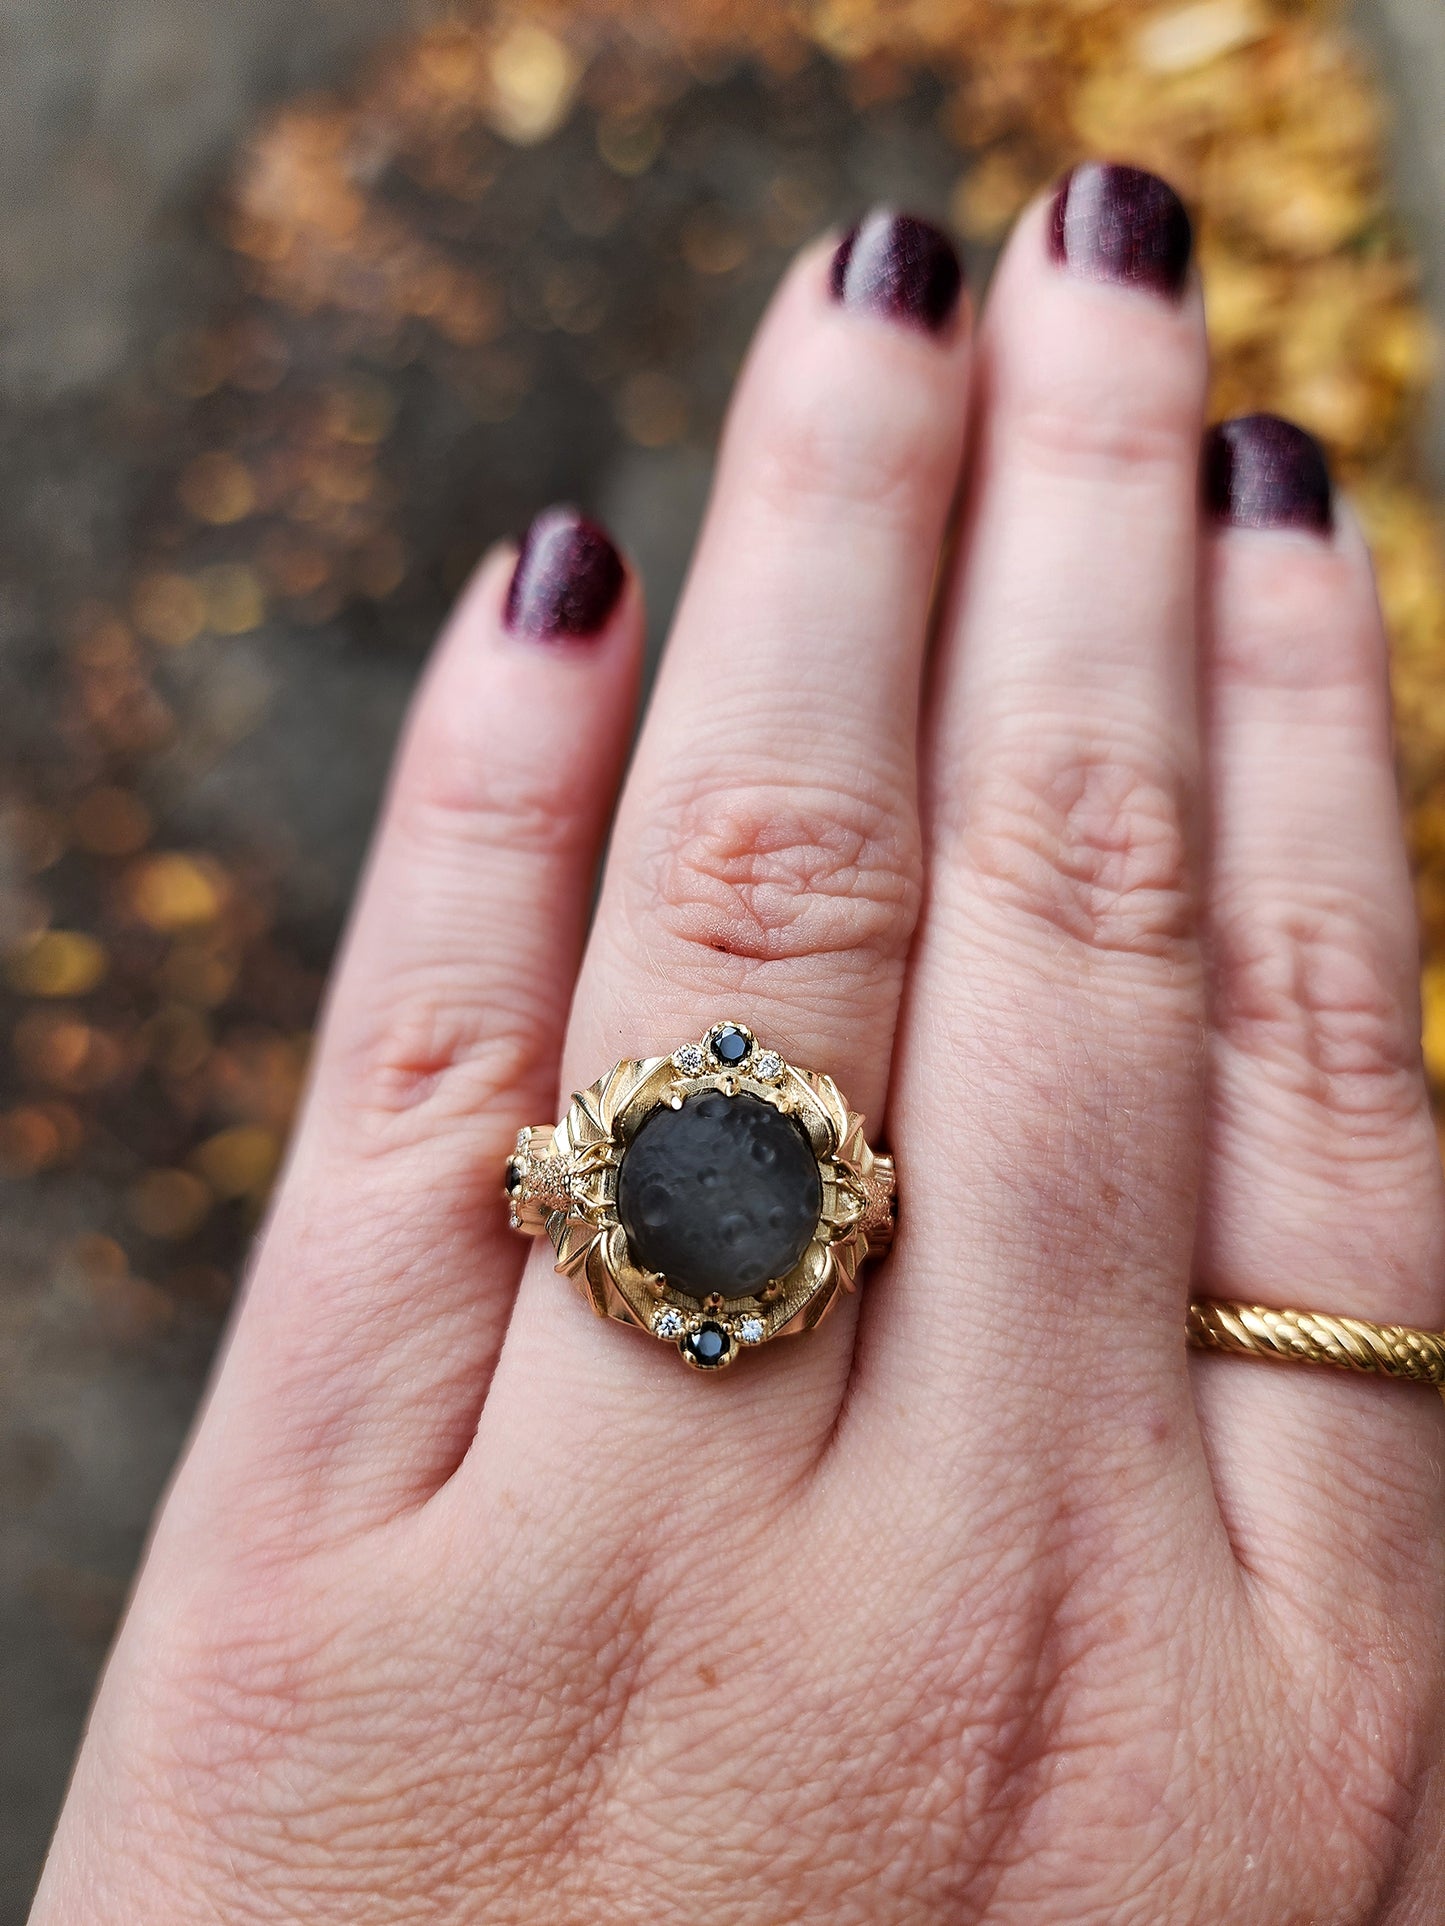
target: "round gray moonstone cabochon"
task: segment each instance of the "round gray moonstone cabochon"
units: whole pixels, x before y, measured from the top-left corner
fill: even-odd
[[[813,1150],[799,1125],[767,1102],[746,1093],[731,1097],[712,1090],[688,1097],[679,1109],[661,1108],[644,1123],[624,1153],[618,1177],[617,1207],[635,1263],[665,1276],[673,1288],[700,1300],[712,1292],[728,1299],[750,1296],[794,1267],[816,1231],[822,1203],[821,1177]]]

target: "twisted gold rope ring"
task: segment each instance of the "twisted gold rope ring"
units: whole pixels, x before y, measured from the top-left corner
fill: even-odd
[[[1305,1362],[1431,1384],[1445,1393],[1445,1333],[1375,1323],[1357,1318],[1215,1300],[1198,1300],[1190,1304],[1187,1325],[1189,1343],[1195,1348],[1294,1362]]]

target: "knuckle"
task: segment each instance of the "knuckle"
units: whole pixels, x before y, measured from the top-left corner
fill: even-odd
[[[1386,720],[1388,680],[1387,650],[1367,563],[1315,543],[1264,557],[1246,554],[1233,560],[1234,569],[1248,572],[1230,619],[1215,621],[1211,641],[1214,675],[1246,688],[1302,693],[1315,709],[1325,709],[1353,731],[1377,729],[1380,755],[1388,755]]]
[[[1297,891],[1287,900],[1255,892],[1215,906],[1212,934],[1216,1030],[1229,1045],[1265,1069],[1292,1094],[1358,1127],[1369,1122],[1392,1124],[1417,1118],[1421,1103],[1419,1030],[1413,988],[1390,958],[1390,946],[1361,913],[1358,902],[1341,891],[1320,891],[1311,898]]]
[[[1031,389],[1017,396],[1009,416],[1009,436],[1027,464],[1048,474],[1154,490],[1159,486],[1161,473],[1195,475],[1198,456],[1198,430],[1192,395],[1188,402],[1168,386],[1134,395],[1125,404],[1111,387],[1106,393],[1095,385],[1081,384],[1071,389]]]
[[[368,982],[365,1002],[343,988],[345,1019],[330,1026],[317,1076],[340,1078],[354,1141],[360,1151],[388,1149],[462,1118],[475,1120],[510,1111],[520,1091],[544,1086],[555,1069],[555,1012],[547,1009],[538,983],[498,981],[495,970],[485,970],[485,994],[479,993],[477,896],[521,867],[534,878],[527,894],[543,900],[549,874],[570,877],[594,839],[594,826],[561,796],[546,772],[509,771],[506,776],[474,766],[486,758],[444,755],[417,759],[398,787],[386,828],[385,873],[421,879],[425,888],[408,892],[419,928],[393,946],[380,981]],[[505,945],[507,919],[522,914],[510,882],[492,904],[489,936]]]
[[[1194,908],[1182,778],[1167,768],[1085,745],[1056,756],[998,759],[982,772],[965,805],[960,827],[961,859],[975,890],[1004,913],[1038,925],[1088,951],[1171,960],[1193,936]]]
[[[846,960],[850,971],[898,965],[908,949],[919,909],[921,863],[914,810],[886,797],[784,780],[741,785],[695,778],[658,813],[656,834],[641,863],[641,913],[685,949],[761,964]]]
[[[749,486],[766,512],[780,512],[793,522],[810,503],[826,514],[844,504],[851,513],[870,513],[889,526],[916,518],[921,504],[938,492],[954,441],[948,412],[907,386],[878,383],[875,394],[850,394],[841,406],[836,381],[820,370],[801,372],[796,381],[770,394],[768,408],[749,424],[748,452]]]
[[[519,1094],[543,1088],[556,1068],[548,1021],[544,1012],[493,997],[481,1008],[459,969],[420,966],[378,998],[371,1020],[355,1026],[341,1069],[347,1081],[354,1147],[360,1152],[393,1150],[413,1139],[428,1139],[455,1122],[476,1130],[492,1119],[517,1121]]]
[[[566,781],[564,759],[544,756],[523,760],[486,753],[473,738],[466,745],[453,741],[445,730],[434,730],[409,745],[405,766],[389,811],[388,832],[408,866],[425,875],[462,854],[489,856],[501,850],[547,859],[568,855],[589,837],[590,814],[580,810]]]

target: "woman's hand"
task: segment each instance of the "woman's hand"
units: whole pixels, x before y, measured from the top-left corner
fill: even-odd
[[[168,1502],[97,1706],[34,1918],[46,1926],[302,1921],[1067,1926],[1417,1926],[1441,1917],[1442,1407],[1426,1389],[1184,1352],[1189,1290],[1442,1326],[1445,1207],[1417,1048],[1414,923],[1393,787],[1384,648],[1364,545],[1304,436],[1257,420],[1213,442],[1199,506],[1207,346],[1182,209],[1149,177],[1091,166],[1020,224],[975,342],[943,237],[885,213],[798,262],[766,318],[736,399],[710,510],[621,806],[591,936],[588,893],[631,729],[643,611],[606,538],[564,513],[482,568],[443,641],[418,701],[331,1003],[305,1119],[212,1396]],[[813,1337],[781,1342],[708,1383],[656,1342],[591,1318],[540,1247],[526,1264],[498,1194],[513,1136],[620,1057],[665,1051],[734,1015],[796,1061],[831,1073],[897,1155],[904,1214],[893,1254]]]

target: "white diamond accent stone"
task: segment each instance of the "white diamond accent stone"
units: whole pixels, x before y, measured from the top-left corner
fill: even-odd
[[[738,1326],[738,1335],[741,1342],[752,1345],[762,1343],[765,1333],[765,1324],[763,1318],[756,1316],[749,1316],[742,1319]]]
[[[777,1053],[772,1051],[764,1051],[755,1058],[752,1068],[755,1076],[764,1080],[774,1079],[782,1073],[783,1061]]]
[[[674,1307],[668,1306],[660,1310],[654,1315],[652,1328],[655,1334],[663,1339],[676,1339],[683,1335],[686,1327],[684,1315]]]
[[[703,1049],[697,1044],[687,1044],[675,1051],[674,1060],[677,1065],[686,1075],[693,1076],[697,1075],[704,1069],[705,1057]]]

